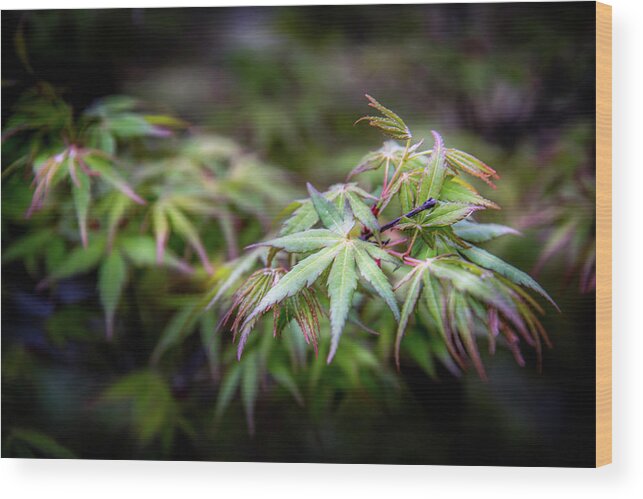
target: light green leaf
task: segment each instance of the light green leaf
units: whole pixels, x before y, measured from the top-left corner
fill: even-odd
[[[226,373],[220,385],[215,412],[216,419],[220,419],[225,411],[232,401],[240,383],[242,372],[242,363],[235,363]]]
[[[66,278],[92,270],[97,265],[104,253],[106,242],[104,237],[93,237],[86,248],[79,247],[72,250],[68,255],[67,259],[51,273],[50,278],[56,280]]]
[[[307,186],[313,205],[323,225],[329,229],[344,234],[348,232],[352,226],[352,224],[349,225],[350,220],[346,220],[345,214],[340,211],[335,204],[327,199],[308,182]]]
[[[286,298],[294,295],[302,289],[311,285],[330,264],[338,253],[342,248],[344,244],[340,244],[326,248],[302,260],[279,280],[275,286],[268,292],[257,306],[247,317],[244,322],[244,325],[251,324],[252,319],[270,307]]]
[[[172,224],[172,228],[194,248],[198,255],[206,271],[211,274],[213,271],[210,261],[197,230],[189,219],[177,208],[170,204],[165,204],[165,212]]]
[[[507,234],[520,235],[520,232],[510,227],[498,224],[485,224],[475,223],[465,220],[463,220],[453,225],[454,232],[457,236],[469,242],[476,243],[486,242]]]
[[[116,309],[120,300],[121,295],[127,279],[127,266],[119,251],[114,250],[107,258],[100,267],[98,282],[98,288],[100,300],[105,312],[106,330],[107,338],[111,339],[113,332],[113,321]]]
[[[393,292],[390,283],[380,268],[374,262],[370,255],[363,251],[355,251],[355,258],[361,274],[364,278],[385,301],[393,313],[398,321],[400,317],[399,309]]]
[[[152,222],[156,243],[156,247],[157,263],[161,263],[163,259],[164,251],[169,234],[169,223],[163,207],[163,203],[160,202],[155,204],[152,210]]]
[[[255,430],[254,421],[254,411],[259,389],[259,367],[255,352],[252,352],[244,361],[241,384],[241,395],[246,417],[249,432],[252,436]]]
[[[365,202],[352,192],[347,192],[347,198],[351,208],[356,218],[368,229],[375,234],[377,234],[379,230],[379,225],[377,219],[373,214],[370,207],[364,203]]]
[[[339,342],[352,302],[353,295],[357,285],[357,275],[355,269],[354,248],[352,244],[345,244],[334,260],[327,282],[330,301],[331,345],[327,361],[330,364],[336,352]]]
[[[466,218],[480,207],[458,203],[448,203],[440,202],[434,209],[426,213],[421,224],[424,227],[443,227],[452,225]]]
[[[423,275],[426,270],[426,265],[420,265],[411,270],[406,289],[406,298],[402,307],[401,314],[399,321],[396,337],[395,348],[395,357],[397,368],[400,369],[400,348],[402,339],[410,317],[414,310],[419,297],[422,286]]]
[[[282,249],[292,253],[313,251],[339,242],[343,239],[337,233],[326,229],[310,229],[303,232],[296,233],[252,245],[249,247],[260,246],[270,246]]]
[[[133,190],[105,157],[97,154],[85,154],[83,159],[91,169],[99,173],[101,178],[134,201],[139,204],[144,205],[145,201],[133,191]]]
[[[450,176],[444,181],[441,192],[439,194],[439,199],[443,201],[457,202],[476,205],[494,209],[500,209],[500,207],[495,203],[482,197],[474,188],[460,178],[455,176]]]
[[[424,175],[420,184],[418,195],[418,201],[421,203],[431,198],[440,199],[440,195],[445,178],[447,169],[445,163],[445,149],[442,137],[437,132],[432,131],[434,139],[434,146],[433,151],[430,157],[429,162],[424,171]]]
[[[534,279],[524,272],[503,261],[499,258],[484,250],[474,246],[467,249],[460,249],[460,252],[467,258],[478,265],[485,268],[492,270],[505,277],[516,284],[524,286],[535,291],[545,298],[558,310],[558,306],[550,296]]]
[[[91,199],[91,187],[90,180],[87,174],[80,170],[76,170],[76,178],[79,184],[73,186],[72,190],[74,202],[81,238],[82,243],[84,247],[87,247],[88,242],[87,229],[87,220],[89,207]]]
[[[304,231],[311,228],[319,221],[319,217],[311,201],[306,200],[295,210],[290,218],[284,222],[281,232],[282,235],[285,235]]]
[[[199,317],[197,307],[189,305],[179,310],[169,321],[163,330],[151,357],[152,363],[157,363],[163,354],[170,348],[176,345],[190,333],[193,331],[193,327]]]

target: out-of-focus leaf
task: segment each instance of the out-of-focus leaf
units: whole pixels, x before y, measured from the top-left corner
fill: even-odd
[[[119,246],[127,257],[137,266],[153,266],[157,265],[155,242],[153,238],[149,236],[130,236],[119,239]],[[162,264],[185,273],[192,273],[191,267],[168,251],[165,251]]]
[[[289,392],[297,402],[299,405],[304,406],[304,400],[295,379],[288,368],[282,364],[275,363],[269,366],[268,371],[275,381]]]
[[[46,434],[36,431],[27,429],[13,428],[5,438],[5,445],[10,449],[7,454],[14,457],[31,458],[29,457],[40,458],[65,459],[77,459],[77,456],[71,451]],[[18,446],[21,450],[18,455],[14,455],[11,449]]]
[[[255,407],[259,389],[259,378],[260,372],[257,358],[254,351],[243,361],[243,367],[241,383],[241,395],[246,417],[249,432],[252,436],[255,431],[255,421],[254,419]]]
[[[121,295],[127,279],[127,267],[125,262],[119,251],[114,250],[101,265],[98,280],[98,289],[101,302],[105,312],[106,332],[108,340],[112,338],[114,317]]]
[[[127,196],[137,203],[142,205],[146,202],[139,196],[134,191],[107,159],[97,154],[87,154],[83,156],[83,161],[93,170],[99,173],[102,179]]]
[[[218,420],[221,418],[233,399],[236,392],[240,384],[242,372],[242,365],[240,362],[234,364],[226,373],[220,385],[216,403],[215,416]]]
[[[161,333],[159,340],[152,354],[151,358],[153,363],[157,363],[163,354],[170,348],[176,345],[182,339],[193,330],[193,326],[199,318],[198,311],[195,306],[186,306],[175,313]]]
[[[106,239],[100,235],[91,239],[86,248],[81,247],[73,249],[62,264],[52,272],[49,278],[55,280],[71,277],[75,275],[87,272],[96,267],[104,253],[106,245]]]
[[[213,272],[213,269],[198,232],[190,220],[178,209],[171,204],[167,204],[165,207],[165,212],[168,216],[171,222],[173,230],[174,230],[184,238],[196,251],[206,271],[210,274]]]
[[[2,263],[8,263],[18,259],[22,259],[39,254],[43,250],[54,235],[54,230],[50,228],[45,228],[30,233],[25,236],[14,241],[2,252]]]
[[[72,189],[75,207],[80,231],[81,239],[83,246],[87,247],[88,242],[87,229],[87,220],[90,202],[91,202],[91,186],[89,177],[83,171],[77,171],[76,176],[78,183]]]

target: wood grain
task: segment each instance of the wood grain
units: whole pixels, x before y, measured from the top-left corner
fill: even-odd
[[[611,68],[612,62],[612,35],[611,6],[597,3],[596,8],[596,178],[597,185],[596,206],[597,213],[596,224],[597,285],[596,291],[596,467],[612,463],[612,366],[611,321],[612,295],[611,284],[612,280],[611,269],[612,261],[611,212],[612,126],[611,108],[612,80]]]

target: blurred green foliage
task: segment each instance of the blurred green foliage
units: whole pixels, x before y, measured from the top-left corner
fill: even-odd
[[[2,192],[3,331],[2,336],[3,456],[480,464],[576,465],[593,462],[593,314],[594,182],[593,178],[594,86],[593,3],[542,5],[519,4],[219,9],[181,9],[3,12],[3,105]],[[363,93],[372,92],[400,113],[419,137],[437,128],[456,146],[492,163],[502,177],[496,192],[482,186],[479,194],[496,202],[503,210],[486,210],[479,221],[517,226],[524,237],[493,241],[488,250],[526,270],[540,270],[539,279],[561,307],[562,315],[549,314],[542,323],[552,335],[554,349],[545,352],[543,374],[537,375],[535,354],[525,352],[526,369],[513,365],[510,353],[501,350],[487,363],[487,385],[472,376],[457,377],[446,351],[443,341],[425,334],[433,319],[420,315],[405,334],[400,375],[392,362],[397,324],[376,300],[364,300],[331,365],[308,349],[295,322],[275,340],[268,320],[249,339],[240,362],[228,330],[218,327],[239,277],[267,256],[264,250],[242,251],[269,232],[290,201],[303,196],[305,180],[322,187],[343,181],[377,137],[352,123],[363,114]],[[320,352],[331,349],[328,319],[321,318]],[[364,172],[360,181],[369,191],[379,182],[380,172]],[[203,307],[218,295],[217,304],[202,314]],[[515,454],[517,448],[531,448],[529,456]]]

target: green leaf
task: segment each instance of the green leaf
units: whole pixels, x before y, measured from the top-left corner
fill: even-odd
[[[12,429],[10,433],[4,438],[7,445],[16,445],[16,441],[20,443],[20,448],[23,449],[25,444],[29,449],[29,453],[25,455],[21,454],[14,457],[41,457],[59,459],[77,459],[78,457],[72,452],[47,435],[36,431],[25,429]],[[12,456],[11,452],[8,457]]]
[[[495,203],[482,197],[473,187],[459,177],[451,176],[444,181],[439,197],[440,200],[445,201],[456,202],[476,205],[494,209],[500,209],[500,207]]]
[[[98,282],[98,288],[100,300],[105,312],[106,330],[108,340],[113,336],[113,322],[116,309],[120,300],[121,295],[127,279],[127,266],[119,251],[114,250],[102,264],[100,268]]]
[[[76,248],[71,251],[65,261],[50,274],[50,279],[56,280],[66,278],[92,270],[97,265],[104,253],[106,242],[104,237],[93,237],[86,248]]]
[[[352,244],[345,244],[335,259],[331,268],[327,283],[330,300],[331,345],[327,361],[330,364],[337,350],[339,342],[352,302],[353,295],[357,285],[357,276],[355,268],[354,247]]]
[[[333,231],[344,234],[348,232],[352,226],[351,221],[346,219],[344,215],[332,202],[327,199],[308,182],[307,186],[313,205],[323,225]]]
[[[16,240],[2,252],[2,263],[8,263],[20,259],[24,259],[36,255],[45,249],[47,244],[55,235],[54,229],[49,228],[34,231]]]
[[[215,412],[215,416],[218,421],[221,418],[233,399],[236,392],[240,384],[242,372],[242,363],[235,363],[226,373],[220,385]]]
[[[395,113],[382,105],[372,97],[368,95],[365,95],[369,101],[369,106],[376,109],[385,116],[384,118],[380,117],[366,116],[357,121],[367,120],[371,126],[377,128],[388,136],[398,140],[409,140],[412,138],[410,130],[401,118]]]
[[[390,284],[388,280],[380,268],[374,262],[370,255],[364,251],[355,251],[355,258],[361,274],[364,278],[385,301],[393,313],[396,319],[399,320],[400,314],[396,300]]]
[[[281,230],[281,234],[284,235],[304,231],[311,228],[319,221],[319,217],[315,208],[310,200],[306,200],[295,210],[290,218],[284,222],[284,224]]]
[[[480,178],[490,186],[495,187],[495,186],[488,178],[499,178],[496,172],[482,161],[467,153],[454,149],[447,149],[446,154],[446,161],[452,168],[463,171],[473,176]]]
[[[153,238],[149,236],[129,236],[119,239],[119,248],[123,250],[124,254],[137,266],[157,266],[155,242]],[[179,271],[187,273],[192,273],[191,267],[166,250],[164,254],[162,264]]]
[[[252,436],[255,430],[254,419],[254,411],[259,389],[259,367],[255,352],[252,352],[244,361],[241,383],[241,395],[246,417],[249,432]]]
[[[74,186],[72,190],[74,202],[81,238],[82,243],[84,247],[87,247],[88,242],[87,229],[87,224],[88,212],[91,199],[91,187],[90,180],[87,174],[79,170],[76,173],[76,178],[79,184]]]
[[[310,229],[303,232],[296,233],[252,245],[249,247],[262,246],[270,246],[282,249],[288,252],[292,253],[313,251],[339,242],[343,239],[337,233],[326,229]]]
[[[445,178],[447,169],[445,163],[445,151],[443,139],[437,132],[432,131],[434,139],[434,146],[428,164],[425,169],[423,177],[421,181],[418,193],[418,202],[424,202],[430,198],[439,199]]]
[[[448,203],[440,202],[433,210],[426,212],[421,223],[422,227],[443,227],[452,225],[468,217],[472,213],[480,208],[475,206],[458,203]]]
[[[153,363],[157,363],[163,354],[170,348],[176,345],[190,333],[191,333],[196,322],[199,317],[197,307],[193,305],[189,305],[184,307],[174,314],[161,333],[159,340],[152,354],[151,359]]]
[[[289,369],[285,366],[281,364],[271,364],[268,370],[270,374],[275,380],[275,381],[289,392],[297,402],[299,405],[304,406],[304,400],[297,384]]]
[[[172,224],[172,228],[194,248],[198,255],[206,271],[212,275],[213,269],[208,256],[199,236],[198,232],[190,220],[177,208],[170,204],[165,204],[165,212]]]
[[[379,231],[379,224],[370,207],[360,198],[352,192],[348,192],[347,196],[351,209],[357,219],[368,229],[376,235]]]
[[[409,274],[405,279],[408,283],[406,290],[406,297],[402,308],[396,335],[395,350],[395,359],[398,371],[400,367],[400,348],[402,339],[410,317],[414,310],[419,297],[422,286],[423,276],[426,270],[426,265],[417,265]]]
[[[459,250],[465,257],[480,266],[494,271],[515,283],[534,290],[546,299],[558,310],[558,306],[550,296],[534,279],[524,272],[503,261],[499,258],[484,250],[474,246],[469,247],[471,248]]]
[[[137,195],[125,180],[121,176],[107,159],[97,154],[86,154],[82,158],[91,169],[99,173],[102,179],[127,196],[137,203],[143,205],[146,203],[141,197]]]
[[[160,202],[155,204],[152,210],[152,222],[156,243],[156,247],[157,263],[162,263],[164,251],[169,234],[169,222],[163,207],[163,203]]]
[[[244,322],[244,325],[250,324],[250,321],[273,305],[299,292],[302,288],[310,286],[330,264],[342,248],[344,244],[340,244],[326,248],[302,260],[281,278],[273,288],[268,292],[257,306],[247,317]]]
[[[453,229],[456,235],[466,241],[474,243],[480,243],[489,241],[507,234],[520,235],[520,232],[510,227],[498,224],[486,224],[474,223],[466,220],[462,220],[454,225]]]

